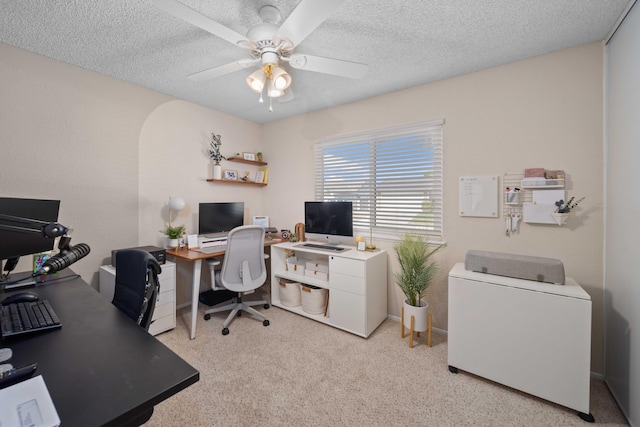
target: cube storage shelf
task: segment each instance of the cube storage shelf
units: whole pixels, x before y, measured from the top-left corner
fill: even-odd
[[[342,252],[335,253],[320,249],[305,248],[302,243],[285,242],[271,246],[271,304],[275,306],[362,337],[367,337],[387,318],[387,255],[385,251],[368,252],[358,251],[352,246],[340,246],[348,249]],[[301,306],[294,307],[282,304],[279,291],[281,278],[321,288],[328,289],[328,305],[327,314],[311,314],[304,311]],[[314,277],[287,269],[286,251],[294,251],[299,263],[317,261],[328,264],[328,280],[320,280]]]

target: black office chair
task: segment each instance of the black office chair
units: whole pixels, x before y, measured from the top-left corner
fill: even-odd
[[[145,251],[137,249],[126,249],[117,251],[116,256],[116,271],[114,297],[112,303],[131,318],[139,325],[148,331],[152,318],[160,288],[158,276],[161,272],[161,268],[157,261],[152,255]]]

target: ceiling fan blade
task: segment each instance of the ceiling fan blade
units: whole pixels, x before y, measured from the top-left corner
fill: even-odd
[[[291,42],[295,47],[330,16],[345,0],[302,0],[277,31],[276,38],[283,38]]]
[[[289,63],[292,68],[329,74],[355,79],[359,79],[365,75],[369,67],[365,64],[335,59],[301,54],[294,54],[289,59]]]
[[[187,76],[190,80],[198,81],[202,81],[209,80],[215,78],[238,71],[251,66],[260,60],[258,59],[245,59],[237,61],[228,64],[212,68],[195,73]]]
[[[249,43],[246,37],[221,24],[185,5],[175,0],[152,0],[156,7],[172,15],[236,45],[243,43]]]

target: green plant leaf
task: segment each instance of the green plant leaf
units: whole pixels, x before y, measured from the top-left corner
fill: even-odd
[[[432,259],[433,255],[445,246],[445,244],[440,244],[430,249],[430,244],[424,236],[406,234],[401,241],[394,245],[394,250],[396,254],[396,258],[400,266],[400,271],[394,273],[396,283],[400,288],[411,306],[419,306],[420,302],[424,296],[434,277],[438,267],[437,263]]]

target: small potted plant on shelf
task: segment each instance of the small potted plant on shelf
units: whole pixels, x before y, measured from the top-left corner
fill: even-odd
[[[214,161],[213,170],[213,179],[222,179],[222,167],[219,161],[227,159],[220,153],[221,141],[221,135],[216,135],[212,132],[212,139],[210,143],[210,147],[208,151],[209,157]]]
[[[572,209],[576,207],[585,197],[575,200],[575,197],[571,197],[566,203],[563,199],[555,202],[556,209],[552,216],[558,225],[563,225],[567,220],[571,213]]]
[[[168,241],[167,245],[171,248],[175,248],[179,247],[180,243],[180,238],[184,237],[185,231],[185,225],[175,226],[168,225],[162,232],[167,237]]]
[[[263,157],[263,153],[259,151],[259,152],[256,153],[257,161],[262,162]]]
[[[403,305],[403,335],[405,326],[412,331],[422,332],[427,331],[428,321],[427,304],[423,299],[427,289],[431,284],[439,265],[432,257],[446,245],[440,244],[432,247],[424,236],[406,234],[401,241],[394,245],[395,254],[401,270],[394,273],[396,284],[400,287],[406,298]],[[413,329],[409,323],[412,316],[414,319]]]

